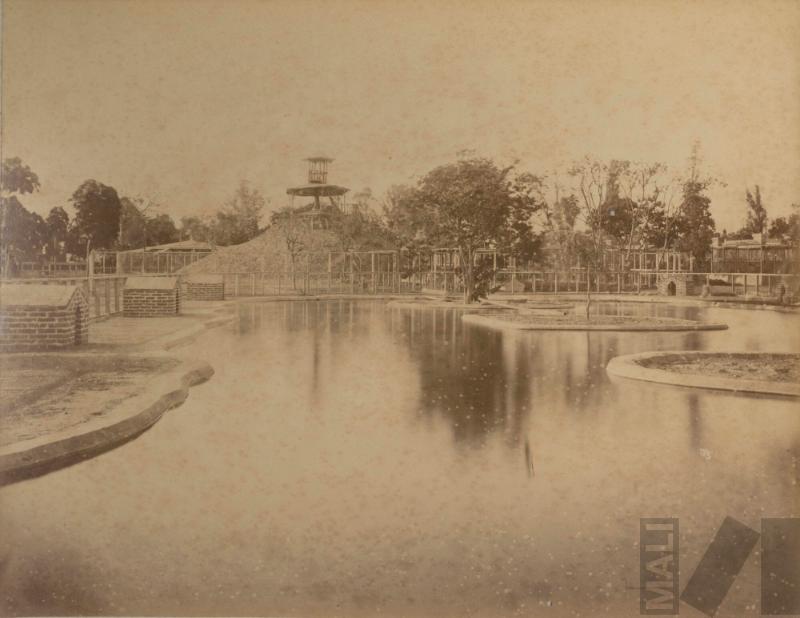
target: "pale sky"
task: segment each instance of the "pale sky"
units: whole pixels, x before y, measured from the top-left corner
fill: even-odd
[[[800,1],[659,2],[655,0],[527,2],[429,1],[419,2],[168,0],[150,1],[4,0],[2,29],[3,157],[19,156],[40,176],[42,192],[22,202],[44,215],[52,206],[63,205],[81,182],[90,177],[115,187],[121,195],[158,195],[172,217],[213,212],[244,177],[262,191],[274,208],[287,204],[286,187],[305,182],[305,156],[321,153],[335,158],[329,180],[356,190],[370,186],[379,195],[391,184],[408,182],[467,148],[505,163],[519,158],[524,169],[541,174],[588,153],[604,158],[658,161],[682,168],[695,138],[702,142],[706,169],[728,183],[713,192],[713,212],[719,228],[738,229],[745,215],[744,187],[759,184],[771,217],[788,214],[791,202],[800,202]]]

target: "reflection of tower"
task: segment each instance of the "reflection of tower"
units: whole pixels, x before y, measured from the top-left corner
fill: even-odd
[[[286,193],[294,197],[313,197],[314,201],[298,209],[296,214],[308,219],[312,228],[325,228],[329,226],[331,216],[336,211],[342,211],[345,194],[350,190],[348,188],[327,183],[328,168],[333,159],[321,156],[307,158],[308,165],[308,184],[288,188]],[[328,205],[320,198],[328,198]]]

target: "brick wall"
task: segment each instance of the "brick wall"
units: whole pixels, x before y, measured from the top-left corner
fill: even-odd
[[[72,297],[67,305],[63,307],[35,305],[13,305],[0,308],[0,348],[2,352],[60,348],[88,343],[89,329],[89,307],[82,292],[78,291]]]
[[[188,281],[186,285],[187,300],[224,300],[224,285],[222,281],[216,282],[198,282]]]
[[[164,317],[177,315],[180,311],[180,298],[179,287],[169,289],[124,289],[123,294],[123,316],[128,317]]]

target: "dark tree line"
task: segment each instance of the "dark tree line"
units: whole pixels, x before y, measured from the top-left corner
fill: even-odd
[[[22,262],[60,262],[85,259],[91,250],[129,250],[170,243],[185,239],[205,240],[218,245],[236,244],[251,239],[260,232],[259,221],[265,201],[259,192],[243,182],[210,222],[194,217],[183,218],[179,229],[170,216],[159,211],[163,208],[155,198],[121,197],[113,187],[93,179],[85,180],[68,199],[75,213],[71,220],[65,207],[55,205],[45,218],[23,206],[24,195],[40,190],[39,176],[17,157],[3,160],[0,184],[0,240],[4,272],[12,270]]]

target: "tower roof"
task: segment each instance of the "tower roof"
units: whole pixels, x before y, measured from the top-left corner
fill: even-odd
[[[335,185],[318,183],[312,183],[287,189],[287,194],[301,196],[318,196],[322,197],[343,195],[349,191],[347,188]]]

